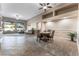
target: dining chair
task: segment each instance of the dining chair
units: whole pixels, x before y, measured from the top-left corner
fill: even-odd
[[[40,30],[37,30],[37,41],[39,41],[40,37]]]
[[[53,30],[50,35],[50,40],[54,40],[53,39],[55,33],[55,30]]]

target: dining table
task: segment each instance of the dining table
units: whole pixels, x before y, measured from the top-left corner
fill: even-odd
[[[40,40],[41,40],[45,42],[47,42],[49,40],[50,36],[50,32],[40,32]]]

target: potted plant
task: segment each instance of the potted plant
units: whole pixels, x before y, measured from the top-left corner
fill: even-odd
[[[70,36],[72,42],[73,40],[74,42],[74,38],[76,38],[77,34],[76,32],[69,32],[68,36]]]

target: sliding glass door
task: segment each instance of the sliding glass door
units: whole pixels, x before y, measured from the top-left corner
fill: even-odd
[[[17,22],[16,24],[16,28],[17,32],[23,33],[25,29],[24,23],[20,22]]]

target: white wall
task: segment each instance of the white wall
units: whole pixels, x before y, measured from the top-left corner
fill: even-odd
[[[57,22],[47,22],[46,25],[46,30],[55,30],[55,29],[56,25],[55,27],[56,23]]]
[[[67,30],[76,31],[77,19],[64,19],[62,20],[61,20],[56,23],[57,27],[56,29],[59,30]]]
[[[32,18],[28,21],[27,22],[27,29],[28,31],[30,27],[31,30],[31,28],[35,28],[36,29],[38,25],[40,29],[41,25],[42,24],[38,24],[41,23],[42,17],[41,19],[41,15],[38,15]],[[29,25],[31,26],[28,26]]]

